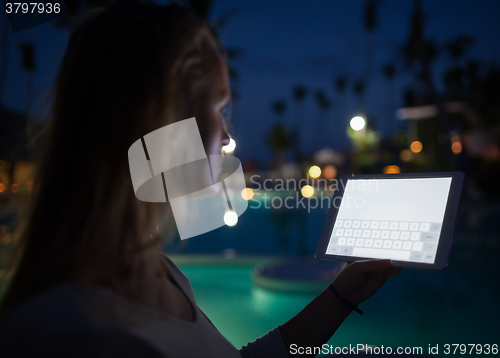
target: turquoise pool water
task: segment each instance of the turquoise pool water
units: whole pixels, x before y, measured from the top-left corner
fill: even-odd
[[[448,268],[442,272],[408,269],[389,281],[383,289],[362,305],[365,315],[351,314],[329,343],[342,346],[359,343],[379,346],[424,347],[424,354],[429,345],[440,345],[443,357],[443,344],[500,344],[500,211],[500,205],[481,203],[463,203],[460,209]],[[177,239],[167,246],[167,253],[181,255],[180,266],[191,281],[199,305],[219,329],[235,346],[239,347],[259,337],[291,317],[313,299],[314,295],[273,292],[256,287],[251,280],[251,272],[257,260],[241,265],[241,257],[267,255],[283,258],[300,256],[312,258],[327,214],[326,208],[308,211],[302,210],[249,209],[240,217],[236,227],[224,227],[203,235],[183,241]],[[195,258],[200,254],[211,254],[218,258],[228,257],[223,265],[209,264],[203,259]]]
[[[472,262],[469,256],[475,252],[468,250],[456,250],[447,270],[440,272],[407,269],[387,283],[379,292],[360,306],[365,311],[364,315],[352,313],[328,343],[341,347],[359,344],[390,347],[423,347],[425,353],[429,345],[460,343],[490,344],[499,343],[500,299],[498,288],[498,278],[491,275],[499,257],[485,252],[481,262]],[[198,304],[223,334],[238,348],[259,337],[290,318],[314,298],[314,294],[297,294],[274,292],[256,287],[251,280],[252,264],[237,264],[238,258],[225,261],[224,265],[203,265],[203,259],[193,258],[191,265],[182,259],[178,264],[191,281]]]

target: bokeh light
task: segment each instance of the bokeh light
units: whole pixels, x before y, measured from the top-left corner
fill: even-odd
[[[242,190],[241,195],[244,200],[251,200],[253,198],[254,194],[253,190],[249,188],[246,188]]]
[[[323,177],[328,180],[330,180],[336,177],[337,175],[337,169],[333,166],[326,166],[323,170]]]
[[[357,131],[361,130],[365,127],[366,123],[365,119],[362,117],[360,116],[356,116],[352,118],[350,122],[350,126],[353,130]]]
[[[4,191],[5,189],[5,185],[2,183],[0,183],[0,193]]]
[[[228,212],[227,210],[224,216],[224,222],[226,225],[231,227],[236,225],[238,221],[238,215],[233,211],[229,210]]]
[[[320,168],[317,166],[311,166],[308,172],[310,177],[313,178],[318,178],[321,174],[321,168]]]
[[[402,149],[400,153],[400,158],[403,162],[407,162],[411,161],[412,157],[412,152],[408,149]]]
[[[306,185],[302,187],[301,191],[302,195],[306,198],[310,198],[314,193],[314,191],[313,187],[309,185]]]
[[[410,147],[412,152],[417,153],[421,152],[423,148],[423,146],[421,142],[419,141],[415,141],[411,143]]]
[[[235,143],[234,139],[230,138],[230,143],[225,146],[222,147],[223,151],[226,153],[230,153],[234,151],[236,147],[236,141]]]
[[[16,193],[19,191],[19,185],[15,183],[11,185],[11,192]]]
[[[389,165],[384,167],[383,172],[385,174],[395,174],[400,173],[400,168],[396,165]]]
[[[452,143],[452,150],[454,154],[458,154],[461,153],[463,148],[461,142],[457,141]]]

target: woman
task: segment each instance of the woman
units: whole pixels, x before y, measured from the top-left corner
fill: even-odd
[[[188,280],[170,260],[159,252],[158,225],[160,220],[168,219],[167,227],[174,225],[169,204],[141,202],[134,196],[126,153],[133,142],[149,132],[183,119],[195,117],[206,153],[218,154],[229,139],[219,114],[229,100],[228,70],[218,42],[208,25],[177,4],[165,7],[140,1],[121,0],[102,13],[88,20],[72,35],[58,76],[51,132],[39,169],[30,214],[14,252],[9,283],[0,306],[0,356],[5,357],[68,356],[89,357],[291,357],[290,344],[300,347],[319,346],[327,341],[353,309],[350,305],[340,301],[330,288],[324,291],[292,319],[238,351],[216,329],[196,304]],[[331,286],[354,305],[361,303],[379,289],[387,279],[400,271],[387,260],[372,260],[345,265]]]

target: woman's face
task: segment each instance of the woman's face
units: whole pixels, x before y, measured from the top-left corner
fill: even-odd
[[[227,66],[224,60],[220,54],[215,53],[211,59],[213,67],[208,76],[207,84],[199,99],[195,115],[200,133],[207,156],[214,155],[222,155],[222,147],[228,144],[230,139],[226,131],[225,124],[222,119],[221,112],[230,99],[230,93]]]

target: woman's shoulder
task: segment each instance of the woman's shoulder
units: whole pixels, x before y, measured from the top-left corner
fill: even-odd
[[[161,255],[164,259],[166,265],[169,272],[173,277],[177,284],[181,287],[183,291],[191,297],[193,301],[195,301],[194,294],[189,280],[180,269],[167,255],[162,253]]]
[[[82,289],[75,285],[61,285],[45,291],[29,299],[13,309],[0,323],[0,357],[36,357],[40,356],[63,357],[90,357],[111,356],[130,357],[141,356],[162,357],[160,353],[147,343],[121,327],[102,320],[93,313],[86,302]]]

